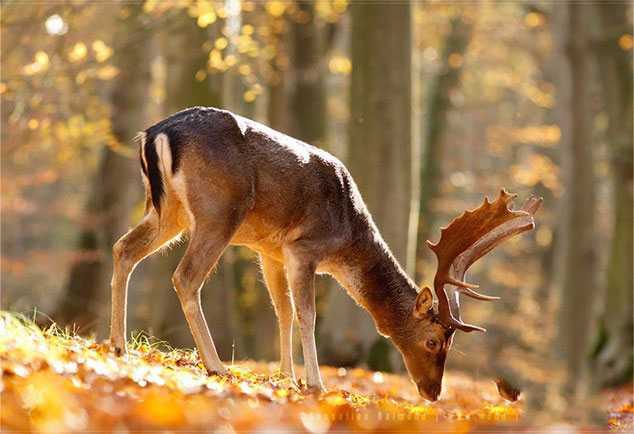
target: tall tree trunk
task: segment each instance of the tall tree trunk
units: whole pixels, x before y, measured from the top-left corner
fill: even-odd
[[[85,261],[79,261],[71,267],[67,287],[55,317],[60,324],[74,323],[81,327],[94,325],[97,321],[104,323],[107,313],[103,307],[109,304],[105,302],[109,289],[109,280],[111,268],[111,249],[116,239],[126,231],[130,224],[131,208],[142,198],[142,189],[140,181],[137,188],[130,188],[130,181],[139,178],[137,153],[127,146],[117,153],[111,147],[104,147],[98,169],[86,207],[87,222],[81,230],[78,245],[79,250],[92,252]],[[130,13],[118,20],[114,45],[127,47],[115,53],[114,63],[119,72],[113,83],[111,124],[114,137],[119,144],[129,143],[134,136],[146,123],[146,118],[150,80],[150,52],[146,35],[141,22],[142,4],[131,4],[126,6]],[[130,35],[135,35],[134,45],[125,45],[130,43]]]
[[[322,58],[325,51],[325,40],[317,22],[314,1],[297,1],[298,12],[296,20],[292,24],[292,45],[291,62],[294,72],[294,84],[291,97],[291,111],[294,121],[292,134],[296,137],[314,145],[323,146],[326,131],[324,75]]]
[[[350,106],[351,110],[350,129],[349,167],[380,230],[396,257],[403,263],[406,255],[412,175],[408,169],[411,164],[411,46],[410,4],[406,2],[391,3],[381,2],[354,2],[350,5],[352,24],[351,46],[352,64]],[[340,290],[332,293],[331,307],[336,310],[337,326],[328,338],[335,355],[349,362],[370,361],[373,368],[390,369],[387,347],[383,339],[378,337],[369,316],[364,312]]]
[[[601,333],[594,360],[597,386],[609,386],[632,378],[633,303],[632,290],[634,285],[632,269],[633,257],[633,155],[632,58],[631,51],[620,47],[618,39],[631,32],[631,23],[628,19],[628,9],[632,7],[630,2],[601,2],[596,5],[601,29],[599,43],[596,50],[603,89],[605,109],[608,116],[607,138],[609,143],[611,154],[613,189],[613,222],[611,246],[607,267],[605,305],[600,325]]]
[[[560,324],[560,341],[568,376],[565,392],[578,394],[583,392],[586,385],[586,358],[591,330],[593,297],[596,293],[596,274],[595,203],[592,144],[592,108],[590,102],[590,59],[587,55],[589,39],[587,18],[588,4],[574,2],[555,3],[554,18],[558,55],[561,60],[557,80],[557,98],[559,122],[562,133],[562,174],[566,188],[561,204],[559,255],[558,261],[561,283],[559,320]]]
[[[425,242],[428,238],[433,225],[434,212],[433,207],[433,201],[437,199],[441,178],[442,163],[444,158],[443,145],[444,133],[447,127],[449,110],[451,109],[450,93],[459,83],[463,68],[463,59],[469,42],[471,31],[471,25],[465,21],[464,17],[459,15],[452,18],[450,30],[446,37],[442,54],[440,70],[429,83],[425,108],[423,112],[425,118],[422,122],[423,128],[423,155],[420,176],[419,219],[418,231],[412,231],[417,234],[418,240],[408,253],[408,264],[412,264],[416,260],[410,256],[422,257],[426,248]],[[417,270],[417,278],[422,278],[420,270]]]
[[[288,117],[289,117],[288,102],[286,91],[287,74],[276,62],[275,57],[270,64],[272,73],[268,88],[267,122],[270,127],[283,132],[289,132]],[[277,43],[281,43],[279,40]]]

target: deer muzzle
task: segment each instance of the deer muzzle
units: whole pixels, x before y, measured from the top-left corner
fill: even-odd
[[[427,384],[423,381],[421,381],[416,383],[419,394],[425,399],[432,402],[437,401],[441,391],[441,383],[435,383]]]

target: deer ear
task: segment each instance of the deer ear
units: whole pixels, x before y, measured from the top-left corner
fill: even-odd
[[[431,291],[429,287],[424,286],[417,296],[415,305],[413,313],[416,318],[421,318],[425,316],[433,306],[433,297]]]

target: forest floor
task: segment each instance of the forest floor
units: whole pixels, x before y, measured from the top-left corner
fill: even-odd
[[[194,352],[175,349],[160,349],[146,339],[135,339],[125,357],[115,357],[104,344],[52,328],[43,330],[19,316],[3,312],[0,316],[0,337],[1,389],[0,430],[4,432],[80,432],[197,431],[230,433],[259,431],[325,433],[330,431],[393,432],[537,432],[524,417],[522,400],[509,405],[501,399],[492,381],[476,381],[456,373],[445,374],[443,399],[433,404],[421,400],[407,377],[364,370],[321,367],[328,392],[320,395],[302,393],[276,371],[272,363],[239,362],[230,367],[231,376],[206,376]],[[634,414],[630,393],[624,389],[610,393],[608,400],[611,404],[604,429],[631,429]],[[566,426],[566,432],[596,432],[598,428],[579,430]]]

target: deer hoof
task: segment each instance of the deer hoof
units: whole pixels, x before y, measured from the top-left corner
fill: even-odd
[[[115,355],[118,357],[120,357],[126,354],[127,352],[125,345],[121,346],[115,346],[113,347]]]
[[[223,369],[206,369],[208,376],[225,376],[229,374],[229,371],[225,368],[221,368]]]
[[[114,353],[117,357],[119,357],[126,354],[127,352],[125,342],[123,344],[119,344],[115,343],[111,338],[110,340],[106,340],[104,343],[107,348],[109,347]]]
[[[318,396],[326,392],[325,388],[320,384],[316,385],[303,385],[303,393],[306,395],[313,395]]]

